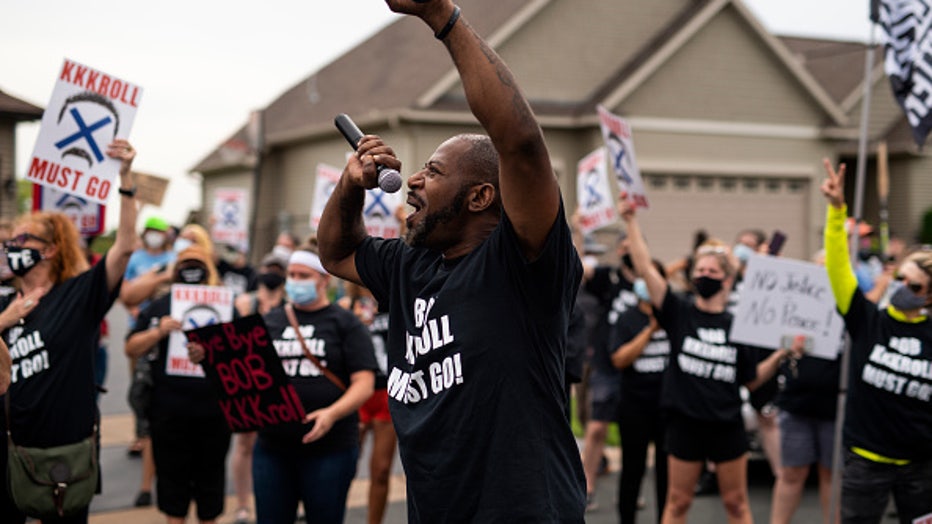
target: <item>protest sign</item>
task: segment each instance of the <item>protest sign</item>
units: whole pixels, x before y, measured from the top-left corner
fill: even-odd
[[[184,331],[231,321],[233,316],[233,291],[226,287],[182,284],[172,284],[170,317],[180,320]],[[185,376],[204,377],[204,373],[201,367],[190,362],[187,351],[185,335],[177,331],[172,331],[169,336],[166,360],[166,375]]]
[[[212,216],[211,237],[214,242],[220,244],[227,244],[235,247],[244,252],[248,251],[248,213],[247,190],[238,188],[218,188],[214,193],[214,200]]]
[[[645,187],[637,164],[631,129],[625,120],[611,113],[604,107],[599,105],[597,109],[600,121],[600,126],[603,138],[608,149],[609,160],[616,175],[620,192],[627,193],[627,200],[640,208],[649,208]]]
[[[371,236],[385,238],[395,238],[400,236],[401,225],[395,215],[395,211],[404,204],[403,192],[387,193],[378,188],[367,190],[363,207],[363,218],[367,233]],[[317,230],[323,210],[332,192],[342,173],[341,169],[325,164],[318,164],[313,203],[310,213],[310,225],[312,229]]]
[[[65,58],[49,103],[43,115],[40,129],[25,178],[36,184],[57,189],[95,203],[105,204],[110,193],[116,187],[121,161],[106,156],[107,146],[116,138],[128,138],[143,90],[138,86]]]
[[[170,179],[134,171],[137,188],[136,200],[141,203],[150,204],[157,207],[161,207]]]
[[[837,357],[841,343],[843,321],[837,312],[833,293],[824,267],[807,262],[754,254],[748,261],[741,288],[730,336],[731,341],[773,349],[780,348],[782,336],[804,335],[812,339],[812,349],[807,351],[807,355],[833,360]]]
[[[70,218],[77,228],[80,235],[86,237],[99,235],[103,232],[105,221],[105,206],[59,190],[55,188],[33,184],[33,211],[50,211],[61,212]]]
[[[269,336],[261,315],[256,314],[229,322],[202,327],[185,333],[189,341],[197,343],[204,347],[205,355],[202,365],[208,378],[213,384],[218,394],[220,407],[231,430],[235,432],[253,431],[282,423],[303,421],[305,413],[297,394],[284,372],[281,362]]]
[[[606,169],[606,151],[605,147],[600,147],[582,159],[577,166],[577,196],[580,231],[585,234],[615,222],[617,213],[610,189]]]

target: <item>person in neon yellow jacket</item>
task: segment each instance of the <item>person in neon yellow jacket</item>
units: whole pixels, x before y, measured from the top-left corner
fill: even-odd
[[[844,427],[845,465],[842,483],[841,514],[843,523],[880,522],[892,492],[901,523],[918,522],[921,517],[932,518],[932,322],[929,318],[929,307],[932,302],[932,249],[924,247],[907,256],[897,270],[890,306],[880,310],[859,291],[849,258],[845,226],[847,210],[844,197],[844,163],[835,168],[827,158],[824,163],[827,176],[821,187],[828,204],[824,237],[827,271],[837,305],[852,340],[849,370],[849,385]]]

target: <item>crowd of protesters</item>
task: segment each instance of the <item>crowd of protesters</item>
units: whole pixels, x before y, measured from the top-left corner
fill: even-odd
[[[2,232],[9,272],[0,271],[0,391],[5,395],[0,470],[7,472],[8,451],[59,446],[99,437],[100,416],[95,397],[102,384],[101,322],[118,297],[132,316],[124,348],[134,370],[129,400],[137,420],[133,447],[145,463],[135,506],[157,505],[171,523],[184,522],[193,501],[199,522],[214,523],[224,511],[227,453],[231,448],[237,522],[292,523],[302,509],[312,522],[342,522],[363,436],[373,434],[368,522],[383,520],[396,445],[407,476],[407,509],[410,522],[582,522],[593,501],[609,425],[618,422],[623,458],[616,505],[622,523],[635,523],[652,443],[658,522],[686,522],[702,474],[713,474],[729,522],[752,522],[747,484],[748,443],[742,409],[747,389],[774,478],[770,521],[789,522],[798,506],[809,467],[816,465],[824,522],[879,522],[892,495],[901,523],[932,517],[932,322],[932,247],[913,248],[885,268],[848,262],[843,168],[826,161],[824,263],[846,330],[837,361],[809,357],[804,336],[788,337],[776,351],[752,347],[730,340],[746,260],[767,245],[763,233],[745,229],[731,244],[703,235],[683,262],[667,266],[652,258],[634,206],[623,193],[617,204],[623,227],[614,254],[618,264],[597,265],[564,205],[540,128],[504,63],[473,30],[452,2],[387,1],[391,10],[420,18],[449,49],[471,110],[488,135],[459,135],[444,141],[409,181],[403,239],[372,238],[365,233],[361,213],[365,190],[377,186],[377,166],[402,167],[390,144],[371,134],[361,138],[325,208],[316,237],[303,243],[284,232],[254,270],[244,246],[214,245],[206,228],[192,223],[177,230],[160,218],[148,218],[138,236],[131,166],[137,152],[126,140],[114,140],[106,154],[120,162],[121,216],[114,245],[91,267],[75,226],[62,213],[27,213]],[[171,285],[225,286],[236,294],[233,319],[260,314],[306,418],[233,436],[204,374],[168,374],[169,338],[186,328],[172,313]],[[844,421],[844,464],[838,516],[829,513],[837,396],[841,372],[851,375]],[[568,383],[584,379],[574,401],[587,412],[580,451],[570,430]],[[6,474],[0,476],[0,521],[25,523],[27,515],[11,496]],[[42,522],[87,522],[89,503],[63,514],[41,514]],[[185,345],[191,366],[205,362],[205,347]],[[727,372],[717,376],[695,371],[712,361]],[[587,353],[590,372],[582,372],[577,353]],[[841,370],[840,354],[850,353],[850,368]]]

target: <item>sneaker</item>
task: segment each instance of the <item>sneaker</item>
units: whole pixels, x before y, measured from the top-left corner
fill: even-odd
[[[586,511],[588,512],[598,510],[599,506],[595,499],[595,493],[587,493],[586,500]]]
[[[151,492],[147,491],[141,491],[137,496],[134,502],[134,507],[147,507],[152,505],[152,496]]]

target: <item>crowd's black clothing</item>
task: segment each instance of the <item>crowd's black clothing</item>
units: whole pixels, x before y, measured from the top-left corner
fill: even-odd
[[[782,386],[776,398],[776,405],[782,410],[798,415],[824,420],[832,420],[836,419],[841,365],[841,355],[834,360],[806,356],[797,361],[795,373],[791,371],[789,361],[785,361],[781,366]]]
[[[378,313],[373,319],[369,329],[372,339],[377,366],[375,378],[375,390],[386,389],[387,385],[387,342],[389,317],[387,313]]]
[[[387,304],[390,316],[388,393],[391,412],[398,435],[400,453],[407,474],[408,512],[409,522],[582,522],[585,500],[584,478],[578,449],[564,413],[565,347],[570,311],[579,286],[581,267],[562,208],[538,258],[526,261],[513,226],[505,215],[488,237],[468,255],[448,261],[437,251],[408,247],[403,241],[368,238],[357,249],[355,263],[361,278],[380,304]]]
[[[237,267],[221,259],[216,266],[224,285],[233,289],[237,293],[252,292],[256,290],[258,285],[258,275],[256,271],[252,266],[248,265]]]
[[[12,382],[9,390],[13,441],[18,445],[30,447],[51,447],[77,442],[90,436],[98,413],[95,398],[94,367],[101,322],[118,295],[119,285],[112,291],[108,290],[105,259],[89,270],[52,288],[25,319],[2,333],[12,356]],[[25,517],[13,507],[7,489],[7,459],[6,416],[0,417],[0,476],[0,522],[20,522]],[[0,311],[7,309],[15,294],[0,297]],[[75,517],[73,521],[86,521],[86,515]],[[0,395],[0,410],[4,410],[4,398]]]
[[[309,351],[349,387],[351,374],[360,371],[377,369],[371,336],[367,328],[351,312],[332,304],[319,310],[308,312],[295,307],[294,311]],[[307,413],[329,406],[343,395],[343,391],[325,377],[315,365],[305,357],[300,343],[281,306],[270,311],[264,318],[271,338],[287,375]],[[312,428],[308,425],[295,422],[264,428],[259,431],[259,437],[266,447],[311,456],[351,448],[358,446],[358,416],[355,412],[335,422],[329,432],[318,440],[308,444],[302,444],[301,439]]]
[[[610,357],[613,349],[610,345],[610,335],[621,314],[628,309],[636,307],[638,299],[633,290],[633,283],[628,281],[617,267],[599,266],[594,271],[591,277],[584,284],[585,291],[597,299],[599,306],[599,315],[592,334],[593,355],[590,363],[592,367],[602,373],[611,374],[617,374],[617,370],[611,363]]]
[[[756,378],[756,360],[752,350],[744,345],[731,343],[728,338],[733,317],[727,312],[713,314],[700,311],[691,300],[680,298],[668,290],[661,308],[657,313],[657,319],[668,334],[671,352],[668,369],[663,381],[662,406],[697,420],[728,422],[741,420],[741,400],[739,387]]]
[[[147,416],[153,418],[182,415],[193,418],[202,417],[224,420],[218,402],[218,396],[214,388],[206,377],[177,376],[166,373],[169,337],[167,336],[161,339],[150,355],[151,376],[153,382],[150,407]],[[144,309],[139,314],[134,328],[126,337],[157,327],[161,318],[171,314],[171,294],[169,293],[154,300]]]
[[[670,352],[670,344],[665,330],[659,329],[652,334],[651,339],[639,357],[629,366],[621,371],[621,403],[633,406],[638,406],[644,411],[659,411],[664,372],[667,368]],[[613,352],[632,340],[649,325],[650,318],[636,307],[623,312],[610,338]]]
[[[889,458],[917,460],[932,459],[932,321],[927,318],[917,323],[900,322],[892,318],[886,310],[878,310],[876,305],[866,299],[860,290],[856,290],[844,320],[852,341],[849,388],[845,414],[844,437],[846,447],[854,446]]]

